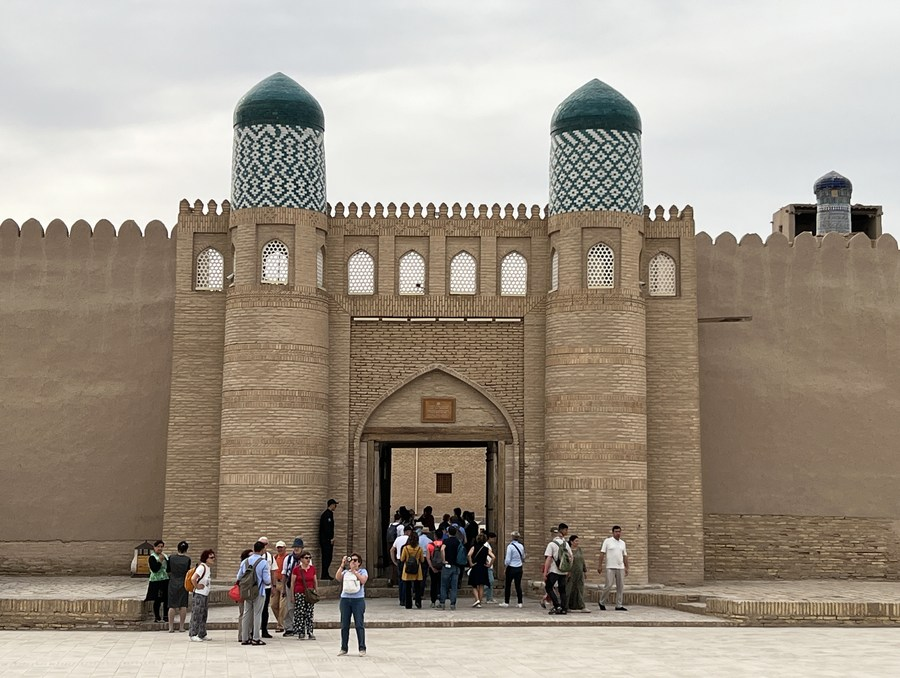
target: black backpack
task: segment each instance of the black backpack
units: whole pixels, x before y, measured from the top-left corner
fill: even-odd
[[[404,571],[407,575],[418,576],[419,572],[419,564],[418,560],[415,556],[414,551],[408,547],[403,547],[407,549],[407,558],[404,565]]]

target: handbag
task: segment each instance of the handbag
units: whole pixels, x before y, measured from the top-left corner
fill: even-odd
[[[310,605],[314,605],[321,599],[316,589],[307,589],[305,582],[305,577],[303,573],[301,567],[300,577],[303,587],[302,593],[305,601]]]
[[[358,578],[350,573],[350,572],[346,570],[342,578],[342,592],[346,594],[354,594],[359,592],[361,588],[361,584]]]
[[[239,584],[234,584],[228,592],[228,596],[235,602],[238,603],[241,601],[240,586]]]

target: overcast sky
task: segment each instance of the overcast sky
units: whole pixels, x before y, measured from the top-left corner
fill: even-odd
[[[547,203],[548,195],[549,120],[557,103],[594,76],[615,87],[634,103],[643,118],[645,203],[694,207],[698,231],[769,234],[772,212],[790,202],[813,202],[812,183],[832,168],[852,179],[854,203],[884,205],[884,230],[900,236],[900,36],[900,2],[771,1],[579,0],[376,1],[92,0],[85,2],[2,0],[0,11],[0,218],[74,221],[78,219],[175,223],[179,199],[229,199],[233,107],[256,82],[279,70],[295,79],[316,97],[325,111],[328,202]]]

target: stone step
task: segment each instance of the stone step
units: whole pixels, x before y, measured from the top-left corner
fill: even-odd
[[[676,604],[674,610],[704,615],[709,614],[706,602],[695,601],[697,602],[681,602]]]

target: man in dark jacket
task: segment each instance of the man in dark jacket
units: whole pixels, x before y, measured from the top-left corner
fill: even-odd
[[[328,573],[333,557],[334,533],[334,512],[338,504],[337,500],[332,498],[328,500],[326,509],[322,514],[320,518],[319,529],[319,541],[322,552],[322,579],[327,580],[332,578]]]

